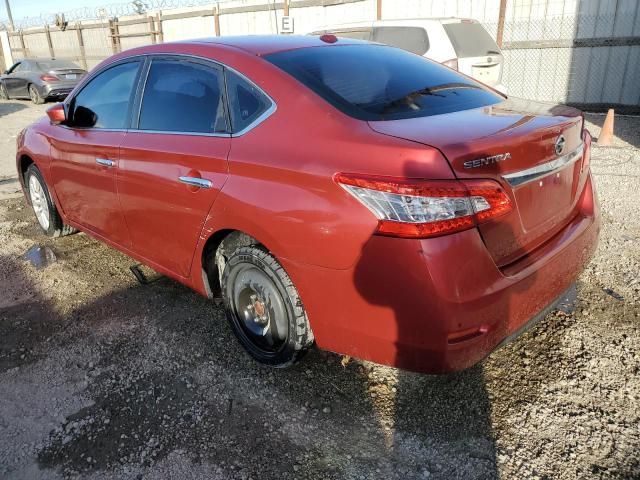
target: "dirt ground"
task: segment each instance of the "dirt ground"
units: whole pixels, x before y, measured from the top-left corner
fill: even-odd
[[[32,211],[15,191],[14,146],[16,133],[45,110],[22,102],[0,102],[0,407],[0,478],[179,479],[331,479],[640,478],[640,188],[640,117],[617,117],[615,147],[594,149],[592,166],[602,205],[603,229],[598,254],[579,280],[575,312],[551,314],[533,330],[468,371],[446,376],[418,375],[355,360],[342,367],[339,356],[315,350],[291,370],[275,370],[257,365],[238,346],[220,307],[165,277],[142,287],[128,270],[134,261],[82,234],[51,241],[41,234]],[[34,257],[43,259],[48,246],[58,260],[38,269],[23,256],[31,247],[42,248]],[[603,116],[589,115],[590,129],[597,136]]]

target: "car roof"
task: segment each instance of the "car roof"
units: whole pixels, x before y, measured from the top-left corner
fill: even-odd
[[[186,43],[215,44],[238,48],[252,54],[260,56],[283,51],[303,48],[322,47],[334,45],[361,44],[371,43],[369,42],[353,39],[340,38],[334,43],[323,41],[320,36],[298,35],[246,35],[242,36],[224,36],[207,38],[175,43]]]

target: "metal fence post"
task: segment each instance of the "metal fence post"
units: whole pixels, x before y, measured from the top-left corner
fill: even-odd
[[[162,13],[160,10],[157,14],[156,18],[157,24],[157,36],[159,44],[164,42],[163,34],[162,19]]]
[[[113,19],[109,19],[109,27],[112,46],[112,50],[114,54],[119,52],[119,40],[118,36],[119,32],[118,27],[117,20]]]
[[[499,15],[496,37],[496,42],[499,47],[502,48],[504,31],[505,17],[506,12],[507,0],[500,0]]]
[[[77,22],[76,27],[77,39],[79,47],[80,57],[81,64],[84,70],[87,70],[87,64],[86,55],[83,37],[82,35],[81,24]]]
[[[23,30],[21,28],[19,31],[19,36],[21,47],[22,55],[24,56],[21,58],[27,58],[28,56],[28,50],[26,47],[24,40]]]
[[[214,20],[215,36],[220,36],[220,31],[219,10],[219,5],[214,6]]]
[[[49,51],[50,56],[51,60],[55,58],[55,55],[51,37],[49,25],[45,25],[44,29]]]
[[[157,38],[156,33],[155,24],[153,16],[148,16],[148,23],[150,35],[150,39],[152,44],[156,44],[157,42]]]

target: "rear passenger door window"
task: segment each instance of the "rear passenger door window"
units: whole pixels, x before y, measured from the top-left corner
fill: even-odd
[[[373,41],[400,48],[419,55],[424,55],[429,49],[429,41],[427,33],[425,29],[420,27],[383,26],[385,27],[375,27],[373,34]]]
[[[151,61],[141,103],[138,126],[139,130],[201,134],[223,134],[228,132],[227,116],[223,94],[223,75],[221,67],[202,62],[171,58],[158,58]]]
[[[227,88],[232,128],[232,133],[237,134],[242,133],[253,125],[264,114],[271,108],[272,102],[262,91],[239,75],[227,69]]]

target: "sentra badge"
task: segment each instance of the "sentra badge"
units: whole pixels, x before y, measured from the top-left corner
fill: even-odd
[[[483,166],[491,165],[511,159],[511,153],[508,152],[490,156],[476,159],[464,162],[464,168],[470,169],[473,168],[477,168]]]

